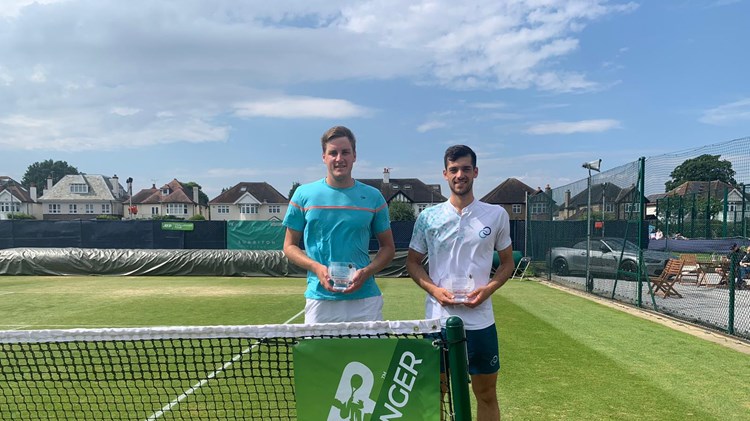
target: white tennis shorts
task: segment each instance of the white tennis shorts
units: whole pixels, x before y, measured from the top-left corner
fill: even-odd
[[[322,300],[306,299],[305,312],[305,324],[318,323],[354,322],[359,321],[382,321],[383,295],[361,299],[351,300]]]

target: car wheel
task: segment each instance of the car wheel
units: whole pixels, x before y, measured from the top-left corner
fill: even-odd
[[[563,258],[558,258],[554,260],[553,265],[553,269],[554,273],[561,276],[565,276],[569,274],[569,267],[567,261]]]
[[[627,279],[633,280],[636,279],[637,265],[634,261],[629,260],[623,261],[620,266],[620,270],[626,272],[630,272],[634,274],[624,274],[623,277]]]

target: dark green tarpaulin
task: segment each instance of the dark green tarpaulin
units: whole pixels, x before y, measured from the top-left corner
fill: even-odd
[[[285,233],[285,229],[281,221],[242,221],[232,220],[227,222],[227,248],[231,250],[282,250]]]

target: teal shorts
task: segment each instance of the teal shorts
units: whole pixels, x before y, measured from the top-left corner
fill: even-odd
[[[467,344],[467,352],[469,364],[469,375],[482,374],[493,374],[499,371],[500,367],[498,337],[495,323],[487,328],[479,330],[466,330]],[[441,373],[445,371],[445,361],[448,355],[444,355],[440,363]],[[444,327],[441,332],[442,339],[446,341],[446,333]]]

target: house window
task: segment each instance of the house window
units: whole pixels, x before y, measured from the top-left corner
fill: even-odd
[[[728,212],[736,212],[738,208],[737,203],[735,202],[728,202],[728,204],[727,208]]]
[[[230,210],[229,205],[218,205],[217,208],[217,213],[220,214],[229,214],[230,212]]]
[[[547,203],[543,202],[536,202],[531,204],[531,214],[543,214],[547,213]]]
[[[161,190],[161,194],[164,196],[166,196],[170,194],[170,192],[169,188],[166,188]]]
[[[397,184],[393,184],[391,185],[392,189],[398,189],[399,187],[399,185]]]
[[[60,214],[61,212],[61,205],[59,204],[48,204],[48,213],[53,214]]]
[[[512,207],[512,213],[517,214],[523,213],[522,212],[522,205],[520,204],[513,204]]]
[[[0,202],[0,212],[20,212],[20,203],[16,202]]]
[[[257,204],[240,204],[240,213],[243,214],[257,214],[259,210],[259,205]]]
[[[84,212],[87,214],[93,214],[94,212],[94,205],[92,204],[85,204],[84,207]]]
[[[74,214],[78,213],[77,208],[77,204],[69,204],[69,212],[70,214]]]
[[[425,204],[418,204],[417,207],[417,213],[420,213],[429,207],[431,205]]]
[[[74,183],[70,185],[70,192],[73,193],[88,193],[88,185],[83,183]]]
[[[152,206],[151,209],[151,215],[159,215],[159,207],[157,206]]]
[[[640,203],[634,203],[636,204],[630,203],[625,203],[624,210],[625,208],[625,212],[629,213],[630,212],[639,212],[640,208]]]
[[[604,208],[604,212],[607,213],[614,213],[614,208],[615,210],[614,203],[605,203]]]
[[[187,214],[188,210],[186,204],[173,203],[169,203],[168,205],[167,203],[167,212],[165,212],[169,215],[183,215]]]
[[[269,213],[273,214],[277,214],[281,213],[281,206],[279,205],[269,205]]]
[[[410,184],[405,184],[404,187],[404,189],[411,189],[412,187],[412,185]]]
[[[111,214],[111,204],[107,203],[101,205],[101,213],[104,214]]]

